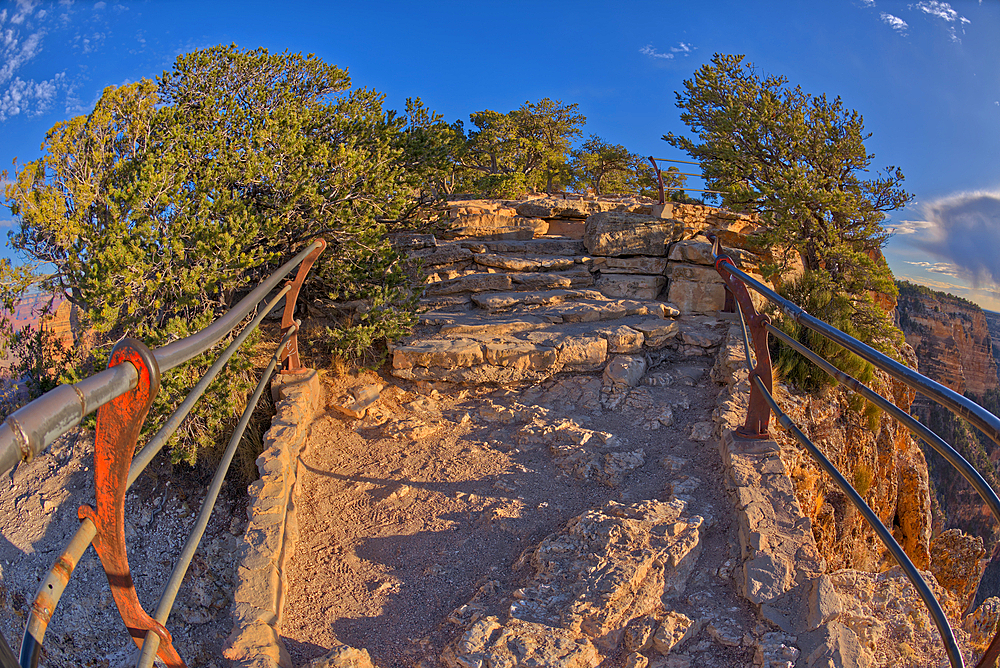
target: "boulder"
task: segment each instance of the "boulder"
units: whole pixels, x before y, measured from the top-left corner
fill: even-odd
[[[967,604],[976,593],[983,570],[986,551],[982,538],[965,534],[959,529],[949,529],[937,536],[930,544],[930,569],[941,585],[953,593],[963,605]]]
[[[676,305],[682,314],[704,314],[715,313],[725,306],[726,287],[722,279],[714,268],[686,263],[672,262],[668,270],[670,277],[667,300]]]
[[[324,655],[314,659],[307,664],[305,668],[374,668],[368,651],[364,649],[356,649],[346,645],[337,645]]]
[[[669,611],[652,638],[652,648],[661,655],[668,655],[673,649],[681,644],[688,638],[696,634],[700,626],[681,612]]]
[[[393,351],[393,369],[403,369],[415,367],[440,367],[446,369],[471,366],[484,363],[484,354],[480,343],[467,339],[435,340],[417,341],[410,344],[395,347]]]
[[[472,237],[490,239],[519,240],[527,240],[547,233],[548,225],[543,219],[518,216],[513,217],[494,214],[476,214],[461,216],[451,221],[448,229],[439,234],[443,239],[453,239],[465,237]]]
[[[682,226],[678,221],[661,219],[653,216],[621,211],[610,211],[590,216],[587,220],[584,239],[588,252],[595,255],[613,257],[628,255],[643,255],[657,257],[665,257],[668,243],[673,241],[682,233]]]
[[[606,212],[619,207],[618,203],[606,201],[584,200],[572,200],[552,198],[543,198],[525,201],[515,208],[520,216],[532,218],[562,218],[585,219],[595,213]]]
[[[559,363],[574,370],[592,370],[600,368],[606,360],[608,349],[608,340],[600,337],[571,337],[564,340],[558,350]]]
[[[338,413],[359,420],[365,416],[368,408],[379,400],[383,385],[379,384],[367,384],[349,389],[347,394],[342,395],[330,405]]]
[[[605,369],[603,378],[606,385],[623,385],[635,388],[641,380],[646,370],[647,366],[645,357],[620,355],[611,360]]]
[[[663,276],[653,276],[634,274],[601,273],[596,282],[596,286],[605,296],[613,298],[621,298],[651,300],[655,299],[667,284],[667,279]]]
[[[608,352],[617,353],[635,353],[641,351],[645,338],[644,333],[625,325],[622,325],[613,330],[605,330],[598,333],[607,338]]]

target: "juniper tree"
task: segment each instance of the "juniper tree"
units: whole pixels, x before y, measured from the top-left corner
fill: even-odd
[[[576,187],[583,189],[592,188],[595,195],[609,194],[634,194],[651,196],[659,189],[656,176],[648,159],[628,151],[622,144],[610,144],[596,135],[592,135],[578,150],[573,152],[571,166],[575,176]],[[662,172],[665,189],[678,188],[684,184],[686,177],[679,175],[676,167],[671,167]]]
[[[323,294],[336,298],[368,298],[376,306],[366,314],[367,338],[404,327],[412,319],[412,298],[398,259],[385,240],[385,233],[411,210],[412,195],[403,172],[399,134],[405,121],[382,109],[382,95],[365,89],[351,90],[347,72],[311,56],[221,46],[184,55],[157,80],[106,89],[91,114],[56,124],[46,136],[41,159],[19,167],[5,194],[18,225],[10,240],[28,259],[54,269],[49,281],[82,310],[97,339],[76,368],[83,373],[101,362],[110,345],[124,334],[138,337],[152,347],[200,330],[233,304],[238,296],[315,236],[326,236],[331,246],[314,271]],[[177,447],[174,458],[194,462],[198,446],[213,445],[246,395],[249,356],[235,356]],[[206,366],[205,360],[196,360],[166,376],[156,410],[162,416]]]
[[[700,67],[676,96],[682,119],[696,136],[697,140],[669,133],[662,138],[700,161],[707,189],[722,191],[722,204],[732,210],[758,213],[761,225],[752,239],[760,248],[770,250],[761,267],[766,276],[779,276],[788,270],[793,250],[798,252],[807,274],[797,286],[788,286],[788,292],[814,315],[844,328],[849,326],[856,336],[889,352],[899,335],[886,312],[874,300],[879,292],[894,297],[896,292],[891,273],[880,251],[890,236],[883,226],[887,212],[904,207],[913,197],[900,187],[905,177],[900,169],[891,166],[873,173],[868,170],[875,155],[867,153],[865,142],[868,138],[860,112],[847,108],[841,99],[806,93],[782,76],[762,75],[741,55],[714,54],[711,63]],[[819,343],[790,325],[804,339]]]
[[[505,197],[517,197],[530,189],[537,190],[544,186],[550,193],[556,183],[564,185],[569,181],[570,172],[567,163],[573,138],[582,136],[582,128],[587,119],[578,112],[578,106],[544,98],[537,103],[527,102],[518,109],[507,113],[486,110],[470,114],[471,126],[462,165],[479,176],[475,181],[477,191],[490,196]]]

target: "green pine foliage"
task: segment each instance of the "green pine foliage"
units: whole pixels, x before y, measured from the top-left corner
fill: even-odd
[[[847,109],[839,97],[813,96],[779,76],[763,75],[741,56],[716,54],[710,63],[699,68],[676,97],[682,118],[697,139],[668,134],[663,139],[700,161],[708,189],[720,191],[723,205],[733,210],[758,213],[760,224],[751,241],[764,250],[760,270],[766,278],[783,278],[800,259],[805,275],[785,287],[786,296],[812,315],[891,355],[902,337],[887,314],[875,304],[874,295],[896,296],[896,287],[881,251],[889,236],[883,225],[887,212],[903,207],[913,197],[902,189],[903,173],[893,166],[867,179],[872,158],[863,144],[870,136],[858,111]],[[797,324],[781,321],[785,330],[853,375],[870,376],[870,370],[850,354],[815,334],[799,331]],[[832,382],[791,351],[778,349],[778,366],[790,381],[813,391]]]
[[[622,145],[609,143],[598,136],[593,135],[577,150],[573,152],[571,165],[574,176],[574,185],[577,190],[592,190],[595,195],[620,194],[632,194],[650,197],[658,197],[658,181],[652,165],[646,158],[630,152]],[[662,172],[665,191],[682,187],[687,178],[681,175],[676,167],[670,167]]]
[[[408,105],[406,117],[384,109],[381,93],[352,87],[347,72],[311,56],[220,46],[180,56],[172,68],[157,79],[106,89],[90,114],[56,124],[46,136],[41,159],[17,167],[4,192],[17,224],[10,243],[35,265],[54,269],[47,282],[78,306],[91,334],[71,356],[74,362],[60,377],[69,382],[101,368],[115,340],[133,335],[153,348],[202,330],[289,257],[321,235],[330,245],[314,268],[308,291],[324,298],[370,301],[372,308],[362,322],[346,323],[332,337],[345,353],[359,353],[363,345],[398,336],[414,321],[416,293],[399,256],[389,245],[385,233],[405,226],[434,195],[414,188],[425,177],[437,188],[445,187],[456,132],[418,102]],[[172,442],[173,460],[194,463],[200,452],[224,438],[254,382],[249,351],[236,354]],[[156,428],[212,361],[204,356],[166,374],[146,431]],[[26,278],[4,265],[5,294],[41,276]]]

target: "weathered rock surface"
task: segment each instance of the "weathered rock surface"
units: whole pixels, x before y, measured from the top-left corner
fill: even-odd
[[[593,269],[608,273],[629,274],[663,275],[667,268],[667,262],[664,258],[656,257],[643,257],[605,257],[595,258],[593,262]]]
[[[968,392],[981,396],[986,390],[998,389],[997,366],[992,353],[992,342],[986,317],[981,308],[970,302],[939,292],[930,293],[906,288],[904,283],[896,307],[897,319],[907,341],[917,353],[918,369],[921,373],[961,394]]]
[[[305,668],[374,668],[369,653],[363,649],[356,649],[346,645],[341,645],[333,648],[324,656],[311,660]]]
[[[547,234],[548,224],[539,218],[518,216],[510,216],[491,214],[473,214],[458,217],[452,220],[449,228],[442,233],[442,238],[451,239],[469,237],[497,239],[524,240]]]
[[[961,606],[956,612],[960,616],[972,600],[980,581],[985,563],[986,550],[981,537],[968,535],[957,529],[948,529],[933,539],[930,546],[931,570],[940,584],[954,595]]]
[[[343,395],[334,401],[331,406],[334,410],[351,418],[360,419],[364,417],[369,407],[378,401],[383,385],[379,384],[368,384],[349,389],[347,394]]]
[[[613,257],[627,255],[641,255],[657,257],[665,257],[667,253],[667,244],[677,239],[681,233],[682,226],[679,221],[662,219],[649,215],[619,211],[610,211],[590,216],[587,221],[584,239],[588,252],[594,255]]]
[[[985,651],[998,629],[998,623],[1000,623],[1000,598],[990,597],[983,602],[978,608],[963,621],[963,628],[970,636],[970,642],[977,652]]]
[[[670,281],[667,299],[678,307],[682,314],[708,314],[717,312],[725,306],[726,289],[725,285],[715,268],[683,263],[671,262],[668,270]]]
[[[784,411],[858,489],[886,526],[894,527],[897,539],[918,567],[927,569],[930,559],[931,508],[926,464],[922,452],[905,429],[885,414],[879,415],[874,429],[865,416],[854,408],[849,391],[841,387],[834,388],[823,398],[789,392],[783,385],[775,384],[776,396]],[[881,543],[860,515],[849,508],[849,503],[837,487],[789,434],[776,432],[782,461],[794,484],[794,492],[804,515],[810,519],[817,547],[831,569],[848,568],[876,571],[887,556]],[[742,424],[749,387],[744,366],[742,336],[734,325],[726,345],[728,352],[720,355],[714,375],[721,380],[731,379],[732,398],[723,404],[718,415],[731,429]],[[884,373],[876,371],[871,387],[901,407],[909,406],[914,393],[901,383],[890,382]],[[912,355],[912,350],[906,347],[902,353]]]
[[[520,558],[534,571],[531,579],[514,592],[514,599],[505,618],[485,616],[475,609],[475,601],[457,610],[452,617],[466,628],[442,658],[448,666],[584,666],[591,668],[614,654],[620,645],[631,653],[650,649],[658,641],[657,652],[666,653],[683,640],[692,622],[682,615],[662,614],[662,601],[682,593],[700,552],[702,517],[686,515],[684,502],[674,499],[664,502],[654,500],[625,505],[613,501],[570,520],[565,529],[551,535]],[[649,617],[659,611],[666,627]],[[634,659],[644,665],[647,658],[641,655]]]
[[[623,207],[620,203],[603,200],[543,198],[529,200],[518,205],[516,209],[519,215],[534,218],[559,218],[584,219],[593,214],[609,211]]]
[[[651,300],[656,299],[667,283],[667,279],[663,276],[655,275],[646,275],[627,273],[606,273],[602,272],[596,282],[596,286],[606,297]]]

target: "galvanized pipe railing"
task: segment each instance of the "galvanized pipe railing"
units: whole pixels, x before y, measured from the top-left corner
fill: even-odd
[[[79,424],[84,417],[115,398],[136,387],[138,376],[135,366],[123,364],[105,370],[72,385],[61,385],[11,414],[0,427],[0,474],[9,470],[19,461],[29,461],[61,435]],[[165,345],[152,352],[160,372],[167,371],[210,349],[232,330],[295,268],[306,263],[310,266],[326,246],[326,242],[320,238],[283,265],[229,311],[201,332]],[[294,304],[298,290],[290,298]],[[283,329],[288,328],[283,320]]]
[[[915,390],[944,405],[982,430],[1000,445],[1000,419],[966,398],[920,374],[810,315],[736,267],[732,260],[720,252],[718,238],[711,236],[716,268],[736,302],[741,324],[751,384],[751,395],[747,423],[737,432],[745,437],[768,438],[767,423],[763,423],[756,435],[746,433],[752,423],[761,424],[759,420],[750,417],[757,401],[762,400],[777,417],[780,423],[813,457],[832,478],[873,529],[899,564],[923,600],[940,633],[946,653],[953,668],[964,668],[964,661],[947,618],[930,589],[914,565],[875,513],[829,460],[781,410],[762,376],[772,376],[766,334],[771,333],[849,388],[888,413],[944,457],[973,487],[1000,523],[1000,498],[976,470],[939,436],[881,395],[842,371],[771,324],[766,316],[756,313],[747,291],[747,285],[775,304],[798,323],[834,341]],[[992,666],[1000,654],[1000,630],[977,664],[978,668]],[[753,349],[758,361],[753,365],[744,309],[750,312],[751,328],[763,336],[754,336]]]
[[[292,319],[299,289],[316,258],[327,246],[320,238],[275,272],[221,318],[201,332],[150,352],[139,341],[122,340],[112,353],[111,368],[73,385],[63,385],[12,414],[0,429],[0,463],[8,468],[21,459],[27,461],[97,408],[98,422],[95,437],[95,477],[97,481],[97,510],[82,507],[80,528],[41,584],[26,626],[19,659],[20,668],[36,668],[47,626],[74,569],[88,546],[93,542],[106,571],[115,601],[135,642],[145,650],[140,661],[148,666],[157,654],[169,667],[184,667],[163,624],[169,616],[177,590],[205,528],[232,457],[272,371],[282,361],[287,372],[298,370],[297,333],[300,324]],[[281,326],[283,337],[246,408],[215,475],[198,518],[159,604],[155,620],[144,613],[134,593],[124,545],[123,504],[125,492],[162,448],[227,361],[283,298],[286,302]],[[170,369],[208,350],[230,333],[255,308],[259,311],[249,324],[240,332],[141,451],[133,458],[137,433],[159,385],[159,371]],[[260,309],[260,302],[297,266],[299,273]]]
[[[656,158],[649,156],[648,158],[657,176],[659,192],[659,204],[665,204],[665,188],[663,183],[662,172],[658,164],[660,162],[669,162],[681,164],[699,165],[702,163],[689,161]],[[668,188],[671,190],[680,190],[686,192],[701,192],[713,194],[727,194],[722,191],[682,188]],[[702,174],[680,173],[676,175],[693,176],[701,178]]]

